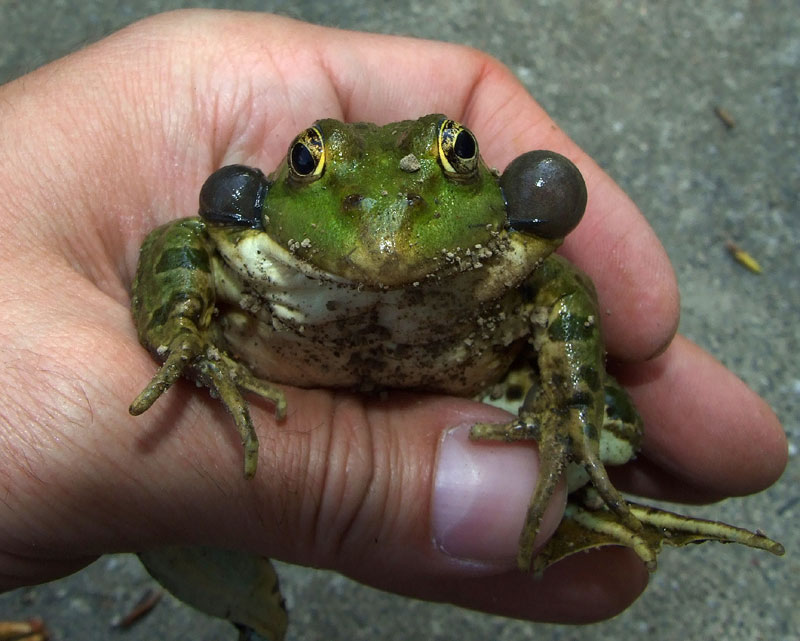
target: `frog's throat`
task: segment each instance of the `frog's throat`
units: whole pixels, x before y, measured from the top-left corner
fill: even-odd
[[[518,289],[543,257],[528,244],[511,240],[497,262],[395,288],[370,287],[325,271],[297,257],[263,233],[242,233],[211,229],[211,241],[216,250],[211,260],[219,327],[229,347],[261,377],[276,382],[309,387],[344,387],[362,390],[395,387],[417,388],[471,397],[506,370],[520,336],[527,332],[527,317],[518,306]],[[507,318],[511,321],[501,335],[483,330]]]

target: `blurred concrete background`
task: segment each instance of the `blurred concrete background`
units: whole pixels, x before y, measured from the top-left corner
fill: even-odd
[[[646,593],[626,612],[609,622],[583,627],[531,624],[382,594],[333,574],[285,566],[280,568],[293,619],[288,639],[339,639],[582,640],[605,638],[705,639],[795,641],[800,637],[799,495],[800,371],[798,360],[800,189],[800,5],[790,0],[746,0],[657,3],[597,0],[593,2],[540,0],[369,2],[359,0],[325,3],[314,0],[225,2],[0,0],[0,82],[8,81],[148,14],[185,6],[209,6],[275,12],[318,23],[377,32],[407,34],[468,44],[488,51],[509,65],[565,130],[627,190],[654,226],[675,264],[683,296],[681,331],[716,355],[769,401],[784,423],[791,445],[789,468],[780,482],[766,493],[691,512],[765,529],[787,546],[783,560],[742,548],[714,545],[666,551]],[[232,629],[214,624],[167,598],[137,625],[125,632],[111,627],[113,618],[125,612],[151,582],[131,556],[109,556],[69,579],[0,596],[0,619],[43,616],[58,641],[97,639],[235,639]],[[756,276],[734,262],[724,247],[726,240],[734,240],[762,263],[765,273]],[[715,112],[723,108],[736,122],[730,129]]]

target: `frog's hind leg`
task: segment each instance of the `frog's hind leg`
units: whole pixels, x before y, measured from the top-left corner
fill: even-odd
[[[603,428],[605,407],[604,386],[605,381],[604,352],[598,320],[599,313],[594,288],[586,276],[563,259],[552,255],[534,272],[522,289],[523,303],[519,308],[530,323],[530,343],[520,356],[510,375],[515,378],[519,369],[527,369],[533,372],[516,420],[506,425],[475,425],[471,433],[472,438],[510,441],[532,439],[539,441],[541,466],[537,486],[531,499],[524,528],[521,534],[518,563],[522,570],[530,569],[533,551],[533,541],[552,493],[568,462],[580,467],[619,522],[632,531],[640,530],[641,526],[609,479],[600,455],[600,439]]]
[[[213,321],[217,307],[215,284],[220,268],[208,241],[202,221],[195,219],[183,219],[156,229],[148,236],[143,244],[136,276],[132,306],[141,341],[163,364],[152,380],[131,404],[129,411],[134,415],[142,414],[171,386],[183,375],[206,387],[221,400],[234,419],[245,450],[244,472],[245,478],[252,478],[256,470],[258,454],[258,439],[251,420],[247,404],[239,389],[256,393],[275,404],[276,419],[285,417],[286,402],[282,392],[278,387],[255,377],[247,367],[237,362],[226,352],[224,339],[217,334]]]
[[[639,540],[635,534],[642,527],[635,515],[631,513],[627,502],[611,483],[599,455],[599,448],[586,447],[581,438],[576,439],[570,432],[575,429],[583,429],[586,418],[580,408],[573,408],[568,411],[566,420],[540,409],[546,398],[535,385],[528,391],[525,404],[533,410],[529,412],[521,412],[518,419],[508,424],[477,424],[471,429],[470,438],[474,440],[492,440],[508,442],[535,440],[538,444],[540,464],[537,483],[529,504],[521,536],[517,559],[518,565],[524,572],[532,567],[535,537],[538,532],[544,513],[567,466],[572,461],[577,461],[596,490],[596,496],[616,518],[614,525],[625,532],[633,546],[648,565],[654,562],[655,556],[644,541]],[[540,568],[534,563],[535,570]]]

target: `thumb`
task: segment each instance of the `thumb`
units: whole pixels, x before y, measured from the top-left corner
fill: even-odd
[[[183,405],[188,385],[180,385],[172,399],[166,397],[138,420],[147,419],[139,431],[144,458],[142,476],[161,485],[159,505],[149,507],[174,515],[177,509],[188,512],[179,521],[165,521],[155,534],[153,544],[163,541],[233,544],[293,562],[338,569],[374,584],[385,576],[434,574],[456,576],[492,574],[515,568],[518,540],[538,472],[538,456],[535,445],[470,442],[469,428],[477,422],[509,421],[508,413],[463,399],[417,396],[394,391],[384,400],[331,391],[287,389],[288,413],[285,421],[275,422],[268,403],[253,401],[250,408],[259,436],[259,466],[253,481],[242,479],[242,453],[232,421],[212,400],[190,399],[187,407],[204,406],[190,422],[174,415],[175,405]],[[542,523],[538,541],[543,544],[556,528],[563,513],[565,494],[561,487]],[[176,419],[184,425],[164,429]]]
[[[77,567],[95,555],[114,550],[139,550],[171,544],[200,544],[239,548],[292,562],[335,569],[376,587],[431,600],[440,600],[516,617],[569,621],[607,617],[627,606],[643,588],[647,577],[636,560],[616,551],[584,555],[576,562],[569,559],[551,568],[541,580],[515,570],[517,539],[538,472],[535,446],[474,443],[467,440],[468,425],[508,419],[502,411],[463,399],[393,393],[383,400],[321,390],[287,389],[288,417],[277,424],[267,404],[256,399],[250,405],[260,440],[259,469],[251,482],[242,478],[242,453],[235,428],[220,404],[182,380],[141,417],[127,416],[127,399],[133,398],[154,365],[126,347],[116,358],[132,368],[108,368],[106,377],[87,375],[81,388],[92,413],[75,413],[84,406],[59,401],[55,422],[35,421],[43,429],[15,442],[20,448],[34,437],[38,445],[7,459],[17,463],[16,487],[4,505],[15,518],[3,520],[0,556],[8,580],[1,587],[7,588],[53,577]],[[563,489],[542,521],[542,539],[552,532],[562,515]],[[127,343],[113,339],[118,351]]]
[[[193,464],[181,468],[206,471],[201,476],[214,478],[201,489],[197,479],[183,482],[182,497],[191,496],[192,510],[199,514],[182,519],[180,542],[234,545],[289,562],[335,569],[365,583],[384,589],[430,600],[441,600],[516,617],[557,620],[589,620],[608,616],[627,606],[643,588],[647,577],[637,560],[618,551],[582,556],[578,563],[568,560],[553,567],[542,580],[516,570],[518,538],[539,471],[536,445],[474,443],[468,440],[469,428],[477,422],[508,421],[507,413],[469,400],[391,392],[386,399],[369,399],[356,395],[321,390],[307,391],[288,388],[288,413],[285,422],[275,423],[265,403],[251,404],[261,443],[259,469],[252,482],[241,479],[241,455],[233,427],[216,424],[203,438],[220,446],[192,449]],[[544,543],[562,518],[566,490],[561,486],[545,515],[537,542]]]
[[[475,443],[468,438],[471,426],[480,421],[508,421],[508,413],[465,400],[394,393],[382,401],[352,395],[322,392],[298,392],[297,410],[293,414],[291,397],[288,422],[271,430],[265,448],[276,447],[264,466],[264,482],[272,501],[279,500],[290,527],[283,532],[290,544],[279,551],[301,563],[331,567],[374,581],[385,575],[432,573],[456,575],[495,574],[515,567],[519,536],[538,473],[538,457],[535,445]],[[562,487],[542,525],[539,541],[542,545],[557,527],[563,513],[565,497]],[[289,506],[285,503],[287,494],[303,499]],[[271,469],[269,459],[277,457]]]

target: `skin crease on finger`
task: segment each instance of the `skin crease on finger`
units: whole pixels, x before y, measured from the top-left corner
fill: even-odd
[[[45,237],[68,261],[57,269],[76,268],[118,306],[106,316],[110,325],[127,317],[127,291],[141,238],[153,225],[195,211],[198,187],[208,173],[224,162],[250,162],[270,171],[295,132],[321,116],[345,114],[349,119],[390,120],[443,109],[473,125],[489,161],[501,166],[520,151],[534,147],[554,147],[577,161],[590,184],[590,212],[565,250],[595,278],[607,316],[603,320],[612,353],[624,360],[650,357],[669,342],[677,322],[677,291],[666,256],[639,212],[605,174],[564,136],[502,66],[480,53],[449,45],[334,31],[277,18],[201,12],[185,12],[152,18],[2,90],[0,132],[14,142],[12,161],[27,168],[0,189],[17,188],[31,199],[8,198],[23,220],[52,215],[54,202],[65,209],[58,219],[39,224]],[[253,496],[228,500],[239,491],[227,469],[239,472],[235,433],[219,427],[227,418],[206,399],[192,399],[162,443],[143,451],[137,431],[158,430],[159,420],[143,424],[119,417],[153,365],[145,351],[136,349],[133,326],[115,327],[97,343],[97,361],[87,374],[100,376],[123,357],[137,375],[116,372],[110,376],[113,393],[90,402],[103,410],[94,419],[125,431],[120,449],[81,486],[100,495],[109,519],[117,508],[100,472],[132,467],[125,456],[135,456],[145,487],[138,487],[132,471],[114,491],[131,493],[124,504],[134,512],[96,536],[108,550],[176,536],[174,498],[190,524],[209,504],[235,528],[243,522],[258,530],[267,509],[257,504],[281,501],[262,486]],[[674,392],[691,397],[690,371],[684,384],[657,358],[652,365],[629,365],[640,407],[653,428],[646,443],[646,456],[685,481],[730,493],[760,487],[774,478],[785,457],[785,443],[775,434],[775,417],[766,413],[752,393],[738,390],[731,407],[710,366],[706,370],[717,401],[709,408],[700,397],[683,417],[669,411]],[[503,606],[512,615],[571,621],[590,593],[598,608],[585,616],[598,619],[625,608],[647,581],[639,562],[621,562],[637,579],[624,583],[615,572],[616,551],[595,555],[597,566],[574,562],[560,566],[539,585],[523,575],[455,581],[442,578],[426,596],[498,612],[497,594],[509,595]],[[297,78],[295,66],[276,61],[282,44],[309,44],[307,84],[269,93]],[[462,62],[458,89],[434,81],[429,96],[407,91],[407,83],[433,78],[455,56]],[[420,596],[419,574],[390,581],[388,563],[365,577],[374,584]],[[269,450],[275,428],[266,407],[255,412],[269,463],[302,456],[288,448],[278,456]],[[203,442],[193,467],[165,480],[177,453]],[[674,364],[701,354],[680,339],[662,356]],[[44,281],[57,293],[48,302],[71,303],[56,269]],[[719,440],[728,456],[714,462],[712,447],[693,448],[706,433]],[[289,541],[273,539],[247,542],[293,555]],[[762,447],[758,457],[747,459],[751,442],[746,429],[760,430]],[[371,72],[377,82],[363,83],[365,59],[372,69],[392,63],[394,74]],[[35,132],[48,122],[55,124],[46,150]],[[55,258],[51,249],[14,260],[34,263]],[[96,119],[76,117],[106,94],[115,98],[95,105]],[[374,416],[354,421],[350,424],[372,435]],[[141,519],[122,544],[117,537],[137,515]],[[757,426],[736,418],[735,407],[760,420]],[[554,605],[538,604],[549,589],[562,599]],[[302,434],[309,424],[290,423],[280,429]],[[306,478],[296,470],[282,477],[301,486]],[[332,553],[314,560],[332,566],[342,562]],[[313,429],[333,431],[334,426],[317,417]],[[354,562],[346,571],[357,576],[366,570]],[[228,120],[211,107],[234,112]],[[98,66],[112,72],[97,80]],[[73,486],[68,500],[81,500]],[[215,131],[205,141],[197,131]],[[247,52],[241,67],[230,65]],[[188,384],[178,396],[186,403]],[[230,73],[246,77],[232,83]],[[125,341],[124,355],[114,344]],[[12,224],[10,239],[20,233]],[[684,438],[672,436],[683,427]],[[116,400],[120,411],[107,407]],[[53,91],[63,98],[54,104]]]

